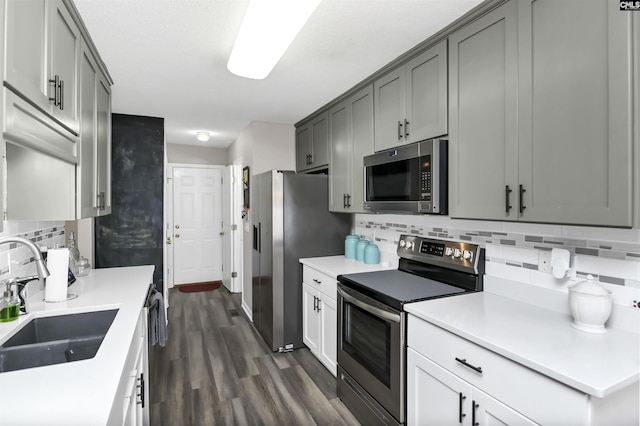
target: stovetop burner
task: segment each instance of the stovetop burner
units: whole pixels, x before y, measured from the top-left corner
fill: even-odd
[[[411,235],[402,235],[399,240],[397,252],[400,257],[399,268],[394,270],[381,271],[342,275],[337,278],[341,284],[401,311],[404,304],[428,299],[448,296],[482,290],[482,277],[484,273],[484,249],[474,244],[462,242],[427,238]]]

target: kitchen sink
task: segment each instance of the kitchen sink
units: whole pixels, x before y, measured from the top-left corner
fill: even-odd
[[[4,344],[0,345],[0,373],[42,366],[64,363],[93,358],[96,354],[118,311],[118,309],[48,317],[35,318],[28,323],[7,340]]]

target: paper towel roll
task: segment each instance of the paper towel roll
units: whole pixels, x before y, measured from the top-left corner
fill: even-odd
[[[65,301],[67,297],[68,271],[69,259],[69,248],[48,249],[47,264],[47,268],[51,275],[45,279],[45,301],[50,302],[56,302]]]

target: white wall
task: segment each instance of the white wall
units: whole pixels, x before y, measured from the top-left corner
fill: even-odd
[[[216,148],[200,146],[176,144],[166,143],[166,156],[168,164],[169,163],[202,164],[211,165],[227,165],[227,149]]]
[[[250,166],[250,177],[272,169],[295,170],[295,130],[294,125],[262,122],[251,122],[239,135],[228,149],[227,164],[233,164],[237,159],[242,159],[242,167]],[[242,304],[245,312],[251,319],[252,315],[252,243],[251,208],[243,221],[243,269]]]

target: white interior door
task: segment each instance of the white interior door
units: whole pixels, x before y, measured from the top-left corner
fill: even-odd
[[[222,280],[222,168],[173,167],[173,227],[174,285]]]
[[[222,230],[223,234],[222,243],[222,268],[223,284],[229,291],[233,291],[233,281],[232,272],[234,272],[233,265],[233,252],[232,227],[232,219],[234,202],[233,201],[233,183],[234,181],[233,166],[227,166],[224,170],[222,180]]]

